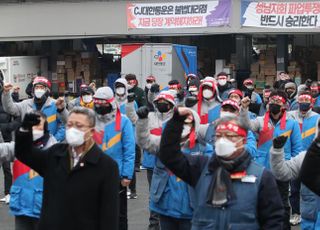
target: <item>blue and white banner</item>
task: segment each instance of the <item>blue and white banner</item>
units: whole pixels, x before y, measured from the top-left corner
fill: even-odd
[[[291,2],[277,1],[262,1],[242,0],[241,5],[241,25],[245,27],[258,27],[271,28],[294,29],[305,29],[316,28],[320,27],[320,1],[303,1]]]

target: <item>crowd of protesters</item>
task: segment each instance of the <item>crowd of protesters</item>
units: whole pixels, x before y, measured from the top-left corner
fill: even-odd
[[[200,80],[196,74],[189,74],[184,83],[174,79],[164,86],[157,84],[157,76],[147,76],[142,90],[135,75],[129,74],[115,81],[113,87],[96,88],[95,83],[80,86],[79,97],[69,101],[62,97],[53,100],[51,93],[51,82],[45,77],[37,75],[27,87],[28,99],[19,101],[19,89],[11,84],[1,82],[0,119],[0,162],[5,173],[5,202],[9,204],[10,212],[15,218],[15,230],[61,230],[128,229],[127,199],[139,199],[136,187],[136,172],[145,169],[149,188],[149,230],[266,229],[290,229],[292,225],[300,225],[303,230],[320,229],[320,137],[319,132],[320,90],[319,83],[310,81],[298,86],[286,73],[281,72],[273,86],[268,85],[259,93],[255,88],[255,82],[248,77],[238,86],[226,73],[222,72],[213,77],[208,76]],[[13,176],[11,176],[10,162],[13,162]]]

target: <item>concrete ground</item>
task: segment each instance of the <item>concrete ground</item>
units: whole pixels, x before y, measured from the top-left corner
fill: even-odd
[[[130,230],[147,230],[148,222],[148,188],[146,176],[146,171],[142,171],[137,174],[137,187],[138,199],[134,200],[129,200],[128,205],[129,229]],[[0,203],[0,230],[14,230],[14,218],[8,214],[8,206],[3,203]],[[0,171],[0,193],[2,199],[3,191],[3,174],[1,169]],[[295,227],[291,230],[300,230],[300,227]]]

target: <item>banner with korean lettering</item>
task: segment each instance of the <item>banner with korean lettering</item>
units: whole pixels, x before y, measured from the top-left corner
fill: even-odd
[[[294,1],[285,1],[262,1],[242,0],[241,5],[241,26],[254,27],[276,28],[289,29],[307,29],[320,27],[320,1]]]
[[[231,5],[231,0],[215,0],[211,1],[181,2],[155,3],[127,3],[127,23],[128,29],[154,29],[158,28],[162,29],[179,28],[204,27],[213,27],[229,25]]]

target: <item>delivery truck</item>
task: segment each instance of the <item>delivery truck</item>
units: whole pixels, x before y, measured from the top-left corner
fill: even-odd
[[[145,81],[146,77],[151,75],[156,77],[157,83],[162,87],[167,86],[170,80],[179,80],[184,87],[186,76],[191,73],[196,75],[197,71],[197,47],[191,46],[163,43],[131,43],[129,44],[122,44],[121,49],[121,76],[123,77],[127,74],[136,74],[140,87],[144,87],[146,82]]]
[[[40,73],[46,76],[47,72],[47,64],[44,64],[48,59],[37,56],[14,56],[10,57],[0,57],[0,76],[2,80],[6,83],[10,83],[14,86],[20,86],[19,96],[20,94],[20,99],[24,99],[28,97],[25,91],[26,87],[30,82],[32,77]]]

